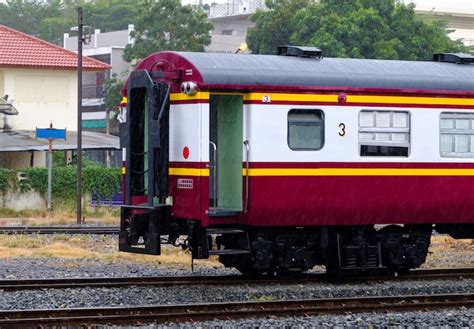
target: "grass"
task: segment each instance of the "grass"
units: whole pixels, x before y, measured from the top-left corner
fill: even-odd
[[[162,254],[158,256],[135,254],[119,252],[116,239],[108,236],[97,239],[97,236],[81,235],[62,235],[0,235],[0,258],[27,257],[41,257],[61,259],[70,259],[74,265],[74,260],[81,259],[87,259],[101,261],[109,263],[139,263],[158,267],[162,266],[171,267],[184,267],[191,266],[191,257],[187,251],[183,251],[179,248],[168,246],[162,246]],[[201,266],[220,267],[216,257],[206,260],[198,260],[194,262]]]
[[[25,210],[17,211],[10,209],[0,208],[0,226],[13,225],[34,225],[38,226],[47,225],[56,225],[75,224],[77,220],[76,209],[69,204],[58,204],[50,215],[47,211],[35,210]],[[82,213],[85,223],[114,224],[119,225],[120,209],[115,207],[90,207],[89,205],[85,205]]]

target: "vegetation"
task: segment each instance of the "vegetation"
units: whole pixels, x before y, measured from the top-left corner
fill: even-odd
[[[83,0],[49,0],[47,1],[33,0],[26,1],[22,0],[7,0],[6,3],[0,3],[0,22],[4,25],[62,46],[63,34],[69,32],[72,27],[77,25],[77,7],[82,5],[84,12],[84,23],[92,29],[99,29],[104,32],[127,29],[128,25],[133,23],[137,14],[137,3],[133,0],[96,0],[91,2]]]
[[[430,60],[434,52],[456,52],[465,50],[461,42],[450,40],[448,36],[449,32],[444,22],[437,20],[424,20],[415,15],[413,4],[407,5],[397,3],[393,0],[322,0],[318,3],[311,0],[267,0],[268,11],[260,10],[250,17],[256,26],[250,30],[247,36],[247,42],[253,53],[271,54],[276,52],[277,46],[291,44],[317,47],[323,50],[324,55],[330,57],[342,57],[417,60]]]
[[[146,1],[141,1],[138,7],[138,18],[134,21],[135,29],[131,36],[135,38],[135,43],[126,47],[124,55],[124,59],[130,62],[139,60],[154,52],[162,50],[191,51],[204,51],[204,47],[210,44],[210,35],[209,33],[212,28],[212,23],[208,20],[207,14],[199,7],[187,5],[183,7],[180,0],[159,0],[155,1],[150,0]]]
[[[103,198],[109,198],[116,192],[120,190],[120,179],[121,177],[120,168],[107,168],[97,164],[88,165],[83,168],[83,189],[84,193],[96,193]],[[25,176],[19,179],[19,171],[0,168],[0,191],[4,192],[11,191],[18,191],[25,192],[31,190],[35,190],[43,195],[47,193],[47,168],[28,168],[21,171]],[[69,200],[75,200],[76,194],[76,173],[77,167],[73,165],[72,166],[54,167],[52,171],[52,196],[57,200],[62,200],[65,202]]]
[[[204,47],[210,43],[210,37],[209,32],[212,28],[212,24],[202,6],[182,6],[180,0],[143,0],[139,1],[129,0],[96,0],[92,1],[80,0],[50,0],[46,1],[36,0],[7,0],[6,3],[0,3],[0,22],[4,25],[62,46],[63,34],[69,32],[72,27],[77,25],[77,7],[82,6],[84,13],[84,25],[89,26],[92,33],[95,28],[105,32],[127,29],[129,24],[135,24],[135,30],[132,35],[135,39],[135,44],[127,47],[125,54],[125,59],[130,62],[141,59],[153,52],[161,50],[204,51]]]

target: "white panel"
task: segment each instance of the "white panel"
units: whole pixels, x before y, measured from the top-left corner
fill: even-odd
[[[440,149],[442,154],[446,153],[450,153],[454,151],[453,148],[453,136],[451,135],[444,134],[442,135],[441,136],[440,145]]]
[[[457,119],[456,122],[456,129],[469,129],[469,120],[465,119]]]
[[[362,141],[372,141],[374,138],[374,134],[372,133],[359,133],[359,140]]]
[[[373,127],[374,121],[374,113],[376,112],[361,111],[359,117],[359,126],[362,127]]]
[[[170,140],[169,144],[170,148],[170,152],[169,157],[170,161],[189,161],[196,162],[201,161],[201,127],[200,125],[201,121],[200,117],[201,113],[200,108],[200,104],[184,104],[182,105],[172,105],[170,109]],[[189,155],[188,159],[184,159],[183,150],[185,146],[189,149]]]
[[[378,141],[390,141],[390,134],[388,133],[376,133],[375,136],[375,140]]]
[[[379,128],[386,128],[390,127],[390,112],[376,112],[376,127]]]
[[[471,135],[470,138],[470,152],[473,153],[474,153],[474,135]]]
[[[392,141],[395,141],[404,142],[408,141],[408,134],[404,133],[393,133],[392,136]]]
[[[467,135],[458,135],[456,136],[455,137],[455,152],[458,153],[466,153],[468,152],[469,142],[469,136]]]
[[[393,127],[398,128],[407,128],[408,126],[408,113],[404,112],[394,112],[393,115]]]
[[[452,119],[441,119],[440,122],[440,128],[443,129],[454,129],[454,120]]]

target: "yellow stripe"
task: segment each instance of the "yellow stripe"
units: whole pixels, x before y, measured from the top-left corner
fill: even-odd
[[[286,168],[282,169],[278,168],[264,168],[260,169],[249,169],[249,175],[252,176],[474,176],[474,169],[432,169],[410,168],[405,169],[401,168],[316,168],[312,169],[306,168]],[[243,169],[243,174],[246,172]]]
[[[432,97],[414,97],[392,96],[379,96],[357,95],[347,95],[347,103],[369,103],[404,104],[418,104],[441,105],[474,105],[474,98],[454,98]],[[338,95],[318,94],[294,94],[272,93],[250,93],[243,99],[249,101],[262,101],[264,96],[269,96],[271,101],[284,101],[307,102],[325,102],[338,103]]]
[[[441,105],[474,105],[474,99],[464,98],[445,98],[423,97],[412,97],[390,96],[373,96],[347,95],[347,102],[362,103],[374,103],[407,104],[418,104]]]
[[[122,174],[125,175],[126,173],[126,167],[122,167]]]
[[[178,176],[209,176],[209,169],[203,168],[169,168],[169,175]]]
[[[474,106],[474,98],[457,98],[435,97],[415,97],[393,96],[380,96],[358,95],[347,95],[347,103],[402,104],[415,104],[438,105],[443,105]],[[268,104],[279,101],[292,102],[321,102],[338,104],[338,95],[320,94],[298,94],[276,93],[248,93],[243,95],[244,101],[252,101],[261,102],[264,96],[268,96],[270,100]],[[180,93],[174,93],[170,95],[171,101],[202,100],[209,100],[210,96],[210,92],[199,92],[194,95],[187,95]]]
[[[180,101],[199,100],[209,100],[210,96],[210,92],[197,92],[196,94],[192,95],[188,95],[181,93],[171,93],[170,96],[170,100],[173,101]]]
[[[326,168],[254,168],[249,170],[249,176],[474,176],[474,169],[438,169],[434,168],[430,169],[412,168]],[[175,176],[209,176],[209,169],[189,168],[169,168],[169,174]],[[246,169],[242,169],[242,175],[246,176]]]
[[[268,96],[270,99],[269,105],[270,103],[276,101],[284,101],[291,102],[289,101],[299,102],[303,101],[304,102],[331,102],[338,103],[338,95],[318,94],[295,94],[273,93],[250,93],[245,95],[244,101],[257,101],[261,102],[264,96]]]

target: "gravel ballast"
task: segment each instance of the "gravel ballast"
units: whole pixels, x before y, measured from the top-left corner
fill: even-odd
[[[382,313],[365,313],[331,316],[326,315],[318,316],[296,317],[273,317],[254,319],[228,320],[224,321],[217,320],[211,321],[187,323],[168,323],[160,326],[160,328],[255,328],[316,328],[320,327],[343,328],[438,328],[474,328],[474,313],[472,309],[457,309],[455,310],[447,310],[424,312]],[[142,328],[152,328],[152,326],[139,327]]]
[[[467,279],[463,280],[421,281],[385,282],[373,282],[342,284],[327,283],[293,284],[269,284],[243,284],[219,286],[200,285],[192,286],[148,287],[144,286],[123,288],[93,288],[53,289],[14,291],[5,291],[0,294],[0,309],[57,308],[66,308],[106,306],[141,305],[161,305],[212,302],[277,300],[323,298],[408,295],[458,293],[474,293],[474,280]]]

